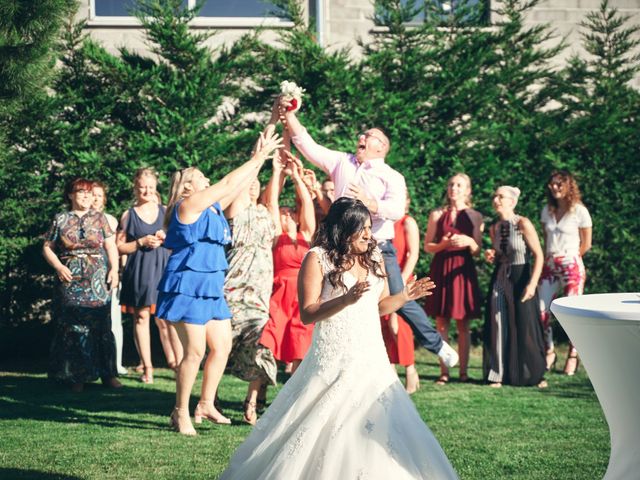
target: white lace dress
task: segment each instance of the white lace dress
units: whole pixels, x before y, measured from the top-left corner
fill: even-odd
[[[368,277],[372,287],[357,302],[332,317],[316,323],[311,348],[295,373],[284,386],[275,400],[234,455],[227,470],[220,476],[221,480],[288,479],[354,480],[359,479],[457,479],[456,474],[434,436],[423,422],[389,362],[380,328],[378,301],[385,281],[370,273]],[[323,302],[342,294],[342,290],[334,290],[326,276],[331,267],[322,249],[315,247],[308,252],[317,254],[325,278],[321,298]],[[348,289],[357,281],[350,273],[344,273],[344,282]]]

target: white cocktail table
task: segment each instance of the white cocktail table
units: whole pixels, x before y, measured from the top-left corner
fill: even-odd
[[[594,388],[609,426],[611,443],[611,453],[608,467],[604,478],[608,480],[640,479],[640,294],[632,293],[600,294],[565,297],[554,300],[551,309],[576,347]]]

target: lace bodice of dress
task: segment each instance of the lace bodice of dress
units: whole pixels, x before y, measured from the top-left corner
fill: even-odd
[[[369,368],[377,366],[383,367],[389,365],[380,328],[378,304],[379,298],[384,286],[384,280],[370,272],[367,277],[372,287],[356,303],[345,308],[333,316],[319,322],[315,326],[312,347],[308,354],[309,360],[316,362],[319,372],[329,380],[346,368],[352,369],[356,364],[366,364]],[[309,253],[313,252],[318,258],[324,277],[321,295],[321,301],[325,302],[343,294],[343,288],[334,288],[328,280],[328,274],[333,268],[324,250],[314,246]],[[342,277],[346,288],[350,288],[356,283],[356,279],[350,272],[345,272]],[[376,255],[382,261],[382,255],[376,251]]]

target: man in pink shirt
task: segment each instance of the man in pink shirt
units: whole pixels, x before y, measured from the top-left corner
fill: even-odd
[[[396,251],[392,243],[394,236],[394,222],[404,216],[406,191],[404,176],[385,163],[385,157],[390,147],[390,141],[381,129],[375,128],[367,130],[358,136],[357,149],[355,155],[331,150],[316,143],[311,137],[292,111],[286,111],[285,101],[281,100],[281,119],[291,135],[292,142],[307,160],[324,171],[335,184],[335,199],[345,196],[361,200],[370,211],[372,218],[372,232],[382,252],[388,277],[389,288],[391,295],[400,292],[404,287],[396,255]],[[458,360],[458,355],[441,337],[428,318],[425,312],[414,300],[405,304],[398,312],[409,323],[422,346],[441,357],[448,366],[455,366]]]

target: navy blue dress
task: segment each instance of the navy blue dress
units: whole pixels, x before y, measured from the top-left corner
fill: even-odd
[[[204,325],[210,320],[222,320],[231,318],[231,314],[224,297],[223,289],[226,272],[228,268],[224,247],[231,242],[230,228],[223,215],[219,202],[213,205],[215,211],[210,208],[204,210],[196,222],[189,224],[182,224],[178,218],[179,202],[172,213],[164,245],[172,251],[158,288],[157,317],[170,321]]]
[[[157,287],[166,265],[170,252],[163,246],[154,249],[143,247],[128,255],[122,276],[122,284],[120,301],[121,305],[129,307],[138,307],[152,306],[152,312],[157,300]],[[126,241],[130,242],[148,235],[153,235],[162,228],[166,209],[164,206],[159,206],[158,215],[154,223],[150,224],[141,219],[134,208],[129,209],[127,224],[125,228]]]

